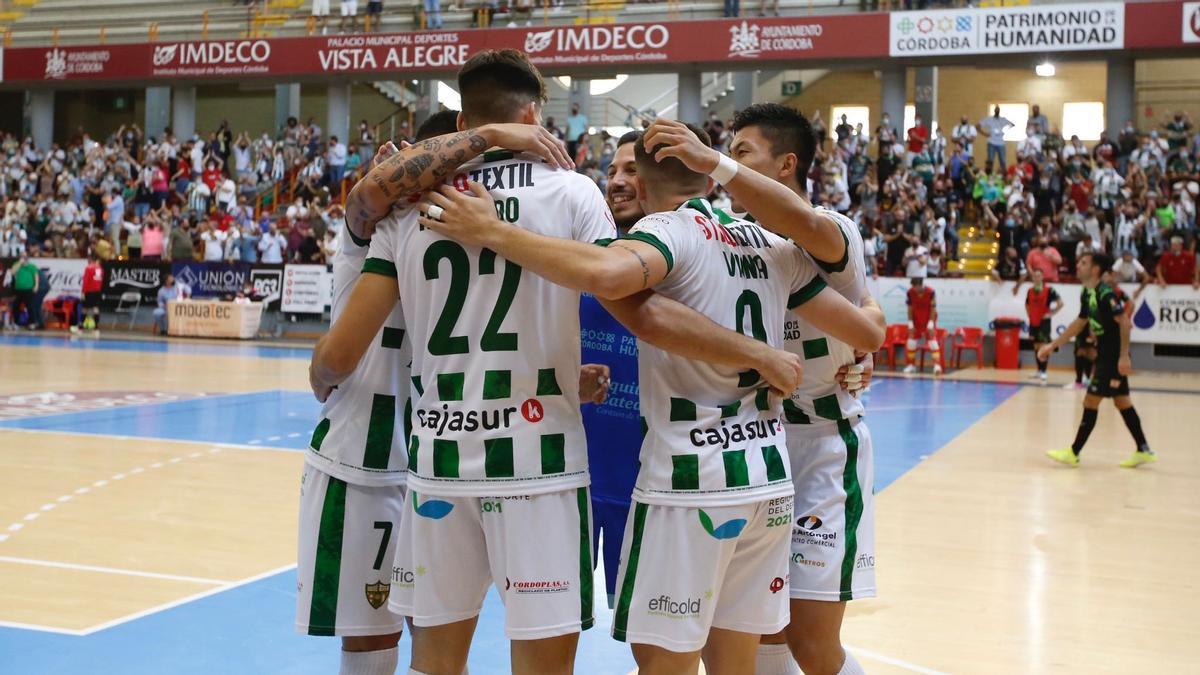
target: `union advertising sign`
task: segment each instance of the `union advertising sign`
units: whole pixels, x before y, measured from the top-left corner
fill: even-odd
[[[902,12],[892,13],[889,18],[889,56],[914,56],[1120,49],[1124,46],[1125,4],[1108,2],[1088,4],[1058,4],[980,9]]]

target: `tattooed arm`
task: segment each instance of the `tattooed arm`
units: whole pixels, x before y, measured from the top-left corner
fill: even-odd
[[[420,224],[462,243],[483,246],[528,270],[556,284],[591,293],[603,299],[619,299],[651,287],[664,279],[670,270],[663,253],[657,247],[642,241],[627,239],[616,240],[606,247],[574,240],[540,235],[498,220],[492,199],[482,186],[472,181],[468,183],[471,192],[460,193],[451,186],[427,193],[426,199],[444,209],[441,220],[434,220],[422,215]]]
[[[489,148],[499,146],[507,149],[535,153],[551,163],[568,169],[572,166],[567,158],[565,146],[544,128],[539,126],[513,123],[484,125],[475,129],[434,137],[407,147],[376,166],[356,184],[347,198],[346,208],[347,228],[359,240],[370,238],[376,223],[387,215],[396,203],[414,194],[431,188],[457,169]]]

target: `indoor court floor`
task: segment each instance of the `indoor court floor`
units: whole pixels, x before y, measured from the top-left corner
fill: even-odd
[[[307,388],[308,349],[194,341],[75,340],[54,336],[0,336],[0,673],[265,673],[336,673],[338,641],[294,633],[296,512],[303,455],[319,409]],[[1078,471],[1055,465],[1042,452],[1071,443],[1083,393],[1033,385],[1003,373],[970,369],[942,379],[879,377],[867,397],[867,420],[875,440],[879,598],[850,604],[843,636],[869,673],[1196,673],[1200,662],[1200,576],[1191,570],[1200,549],[1200,377],[1133,375],[1134,397],[1159,463],[1132,471],[1116,466],[1134,447],[1116,412],[1106,404]],[[625,675],[635,667],[626,645],[609,638],[610,615],[597,582],[597,626],[581,637],[577,673]],[[472,675],[508,672],[499,600],[493,591],[487,600],[469,663]]]

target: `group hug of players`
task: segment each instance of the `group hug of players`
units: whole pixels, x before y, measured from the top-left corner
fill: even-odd
[[[713,674],[862,673],[839,637],[846,601],[875,595],[873,450],[857,394],[870,376],[869,356],[884,341],[884,315],[866,291],[862,240],[854,223],[805,199],[805,178],[814,153],[814,135],[802,114],[777,104],[754,105],[738,114],[729,157],[716,152],[696,128],[666,119],[620,139],[604,194],[571,167],[563,145],[539,124],[545,83],[522,52],[479,52],[458,73],[464,111],[431,117],[412,146],[386,146],[347,199],[348,235],[334,262],[333,325],[314,350],[309,379],[323,406],[302,476],[297,627],[302,633],[342,636],[341,673],[393,674],[405,617],[412,630],[411,674],[463,674],[479,611],[491,585],[501,594],[513,673],[572,673],[579,632],[593,625],[594,559],[603,558],[615,639],[629,643],[642,674],[695,673],[701,661]],[[730,193],[735,214],[714,208],[705,197],[718,182]]]

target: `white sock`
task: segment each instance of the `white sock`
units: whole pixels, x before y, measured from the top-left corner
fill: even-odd
[[[849,650],[844,649],[845,659],[844,663],[838,675],[866,675],[865,671],[857,661]]]
[[[398,648],[394,647],[386,650],[358,652],[342,651],[341,664],[339,675],[394,675],[398,664]]]
[[[410,668],[408,672],[408,675],[427,675],[427,674],[417,670]]]
[[[757,651],[755,675],[800,675],[801,672],[798,665],[795,661],[787,644],[760,644]]]

